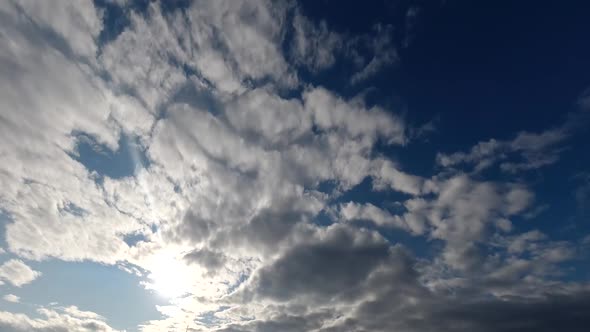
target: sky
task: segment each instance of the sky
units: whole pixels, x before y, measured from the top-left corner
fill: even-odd
[[[585,2],[533,1],[404,0],[392,1],[294,1],[0,0],[0,331],[151,332],[195,331],[242,332],[439,332],[587,331],[590,324],[590,79],[590,5]]]

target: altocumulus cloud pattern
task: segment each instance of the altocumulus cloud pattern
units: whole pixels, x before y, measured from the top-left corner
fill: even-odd
[[[294,1],[0,0],[0,331],[76,331],[429,332],[590,331],[590,130],[590,83],[589,6],[583,2],[515,1]]]

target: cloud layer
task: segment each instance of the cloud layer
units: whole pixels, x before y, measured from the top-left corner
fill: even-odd
[[[518,177],[508,181],[486,178],[479,172],[495,164],[510,175],[557,163],[562,147],[575,129],[571,122],[538,134],[520,132],[514,139],[482,141],[467,152],[439,153],[435,159],[438,169],[428,176],[414,174],[398,162],[391,150],[411,148],[412,134],[421,124],[409,123],[399,111],[367,102],[362,94],[346,96],[303,79],[329,69],[340,61],[351,64],[349,86],[356,86],[398,60],[390,26],[376,25],[370,35],[353,36],[306,17],[299,5],[286,1],[193,1],[185,8],[171,9],[152,1],[144,11],[120,2],[128,24],[112,40],[102,41],[105,10],[88,1],[53,3],[34,1],[0,3],[0,156],[0,207],[10,219],[5,226],[7,251],[16,256],[0,265],[0,280],[21,287],[44,275],[30,268],[23,260],[89,261],[120,267],[140,275],[146,288],[174,293],[168,306],[158,307],[164,318],[143,323],[140,331],[192,330],[197,331],[552,331],[559,327],[582,332],[590,305],[588,284],[564,279],[560,267],[585,247],[580,243],[556,240],[536,229],[525,231],[514,225],[538,207],[534,190]],[[39,307],[39,317],[0,311],[0,327],[16,331],[114,331],[103,316],[73,307]],[[85,144],[108,153],[129,150],[134,172],[116,178],[89,167],[80,152]],[[386,202],[368,201],[351,193],[368,180],[367,194],[399,197]],[[391,238],[393,231],[427,247],[430,254],[418,255],[410,244]],[[17,295],[6,295],[5,300],[18,303]],[[461,170],[458,165],[473,165],[473,169]]]

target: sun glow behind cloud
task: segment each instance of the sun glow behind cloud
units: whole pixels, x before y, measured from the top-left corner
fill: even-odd
[[[162,252],[155,255],[151,264],[151,272],[148,277],[151,281],[146,284],[146,288],[155,290],[159,294],[164,297],[171,299],[177,298],[187,293],[191,290],[191,280],[190,282],[191,271],[183,261],[178,259],[175,255],[166,252]]]

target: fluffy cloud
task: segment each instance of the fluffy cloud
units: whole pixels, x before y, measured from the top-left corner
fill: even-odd
[[[13,294],[7,294],[3,296],[3,299],[8,302],[16,303],[20,302],[20,297]]]
[[[436,199],[413,198],[404,203],[407,211],[404,217],[414,221],[422,221],[430,226],[430,233],[433,238],[443,240],[446,244],[446,248],[442,255],[450,266],[460,269],[469,269],[480,263],[477,243],[485,243],[487,237],[494,228],[498,228],[502,231],[510,230],[510,222],[506,219],[524,211],[532,202],[534,195],[520,184],[501,184],[475,181],[464,175],[458,175],[448,179],[439,181]]]
[[[172,65],[171,61],[183,61],[175,58],[186,56],[183,49],[176,40],[173,27],[169,25],[167,20],[177,20],[181,18],[172,17],[168,18],[163,15],[156,4],[151,4],[145,17],[135,13],[130,14],[131,26],[124,31],[113,41],[105,46],[99,58],[105,69],[110,73],[113,82],[119,91],[130,91],[153,113],[157,112],[157,107],[180,87],[187,80],[182,69]],[[159,50],[168,50],[163,52]]]
[[[400,170],[389,160],[377,159],[373,164],[372,176],[373,178],[373,187],[378,190],[392,189],[396,191],[412,195],[422,195],[436,190],[436,184],[434,181],[410,174],[404,172]]]
[[[298,99],[283,99],[276,95],[270,89],[258,88],[249,91],[231,100],[224,110],[229,123],[241,137],[256,140],[258,144],[271,146],[276,145],[286,146],[292,144],[297,140],[309,134],[313,123],[312,113],[308,111]]]
[[[66,308],[67,309],[39,308],[37,311],[41,318],[32,318],[24,314],[16,314],[4,311],[0,312],[0,327],[4,330],[17,332],[24,331],[52,332],[54,331],[99,332],[114,332],[116,331],[106,324],[103,318],[91,312],[81,311],[74,307]]]
[[[96,39],[103,28],[102,20],[92,1],[87,0],[74,2],[62,1],[51,4],[30,0],[25,0],[18,3],[13,9],[22,10],[32,22],[42,29],[49,31],[56,36],[47,36],[50,38],[58,38],[63,42],[67,44],[69,49],[63,51],[70,51],[77,56],[92,58],[95,56],[97,49]]]
[[[43,26],[30,24],[28,8],[12,6],[7,3],[2,6],[3,15],[10,18],[2,21],[2,27],[11,37],[1,39],[3,68],[10,68],[11,73],[0,81],[2,98],[2,142],[0,149],[4,159],[1,175],[4,190],[0,194],[4,210],[10,215],[11,222],[6,226],[6,240],[10,250],[28,258],[37,259],[51,256],[72,260],[79,260],[91,257],[99,261],[114,261],[124,250],[125,244],[118,234],[138,228],[138,223],[104,204],[102,191],[91,172],[71,156],[77,155],[78,133],[82,133],[110,149],[117,149],[121,129],[118,116],[127,113],[130,98],[119,104],[118,97],[107,88],[105,83],[90,66],[75,62],[70,54],[61,49],[62,44],[55,39],[40,37],[58,27],[51,25]],[[85,213],[79,216],[68,212],[67,206],[74,206]],[[91,238],[96,241],[78,241],[79,238]],[[134,128],[130,125],[123,128]]]
[[[12,259],[5,262],[0,266],[0,280],[9,282],[16,287],[20,287],[31,282],[40,276],[41,276],[41,273],[32,269],[22,261],[18,259]]]
[[[335,225],[319,232],[311,241],[303,241],[288,249],[279,259],[257,272],[253,279],[255,296],[280,301],[292,301],[302,297],[311,297],[314,303],[333,301],[335,297],[346,298],[358,290],[367,279],[371,273],[390,260],[394,260],[391,264],[396,265],[397,261],[403,260],[403,252],[394,248],[390,249],[390,245],[376,234],[368,232],[354,232],[352,228]],[[355,270],[350,270],[350,266],[355,266]],[[298,274],[298,278],[291,277]]]
[[[395,215],[372,204],[371,203],[361,204],[353,202],[349,202],[342,205],[340,209],[340,217],[344,220],[348,221],[359,220],[368,220],[375,223],[377,226],[384,227],[395,227],[416,234],[422,234],[424,231],[424,223],[412,223],[415,219],[408,218],[406,219],[398,215]]]
[[[477,330],[482,331],[551,331],[557,328],[566,328],[571,331],[583,331],[588,322],[583,313],[589,305],[587,292],[571,296],[551,295],[539,300],[529,301],[481,301],[477,300],[467,301],[459,301],[451,299],[427,301],[421,305],[412,307],[402,311],[394,311],[397,315],[388,310],[387,304],[393,304],[386,297],[383,302],[374,302],[365,304],[361,308],[359,317],[354,320],[349,320],[336,327],[324,331],[364,331],[368,330],[379,331],[397,330],[406,331],[436,331],[440,330],[456,332]]]
[[[316,124],[321,128],[325,130],[339,130],[351,138],[366,138],[373,142],[379,138],[389,143],[401,144],[405,143],[404,126],[402,121],[381,109],[377,107],[370,109],[366,109],[361,100],[355,100],[351,103],[348,103],[324,89],[320,88],[312,90],[306,92],[303,97],[306,106],[312,113]]]

